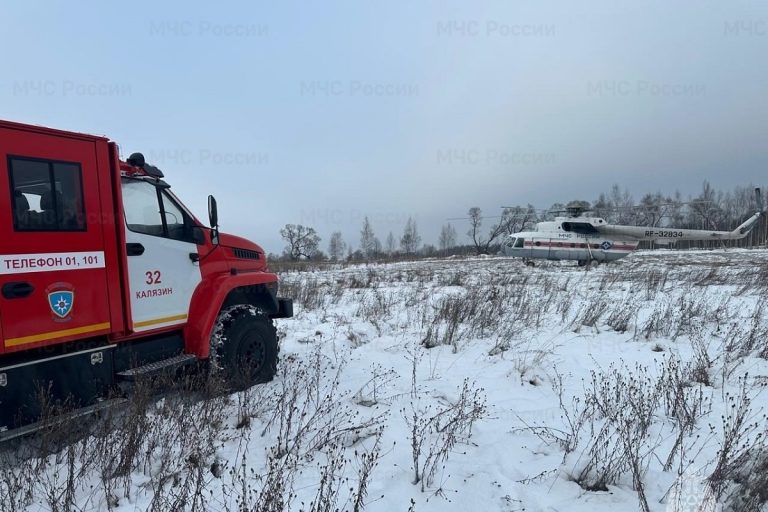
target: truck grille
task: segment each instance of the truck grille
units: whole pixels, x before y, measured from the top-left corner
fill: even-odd
[[[256,251],[240,248],[232,248],[233,253],[235,257],[243,259],[247,259],[256,260],[260,259],[259,253]]]

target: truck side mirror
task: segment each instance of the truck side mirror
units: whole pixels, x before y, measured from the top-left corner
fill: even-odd
[[[210,226],[214,229],[218,227],[218,222],[217,203],[215,197],[212,195],[208,195],[208,208],[209,222]]]
[[[217,202],[213,195],[208,195],[208,208],[209,222],[211,229],[211,240],[213,244],[218,245],[219,243]]]

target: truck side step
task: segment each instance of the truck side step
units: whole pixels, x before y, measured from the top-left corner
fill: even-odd
[[[192,364],[198,360],[196,356],[192,354],[181,354],[176,356],[158,361],[120,372],[116,374],[118,380],[128,381],[131,382],[142,377],[149,377],[154,376]]]
[[[100,401],[92,405],[81,408],[74,411],[63,414],[50,419],[30,424],[17,428],[0,432],[0,443],[4,442],[36,432],[36,431],[92,414],[114,407],[127,402],[128,400],[124,398],[118,398]]]

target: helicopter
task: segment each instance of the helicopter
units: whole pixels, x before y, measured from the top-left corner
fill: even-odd
[[[664,245],[683,240],[732,240],[744,238],[754,227],[764,212],[760,189],[756,188],[755,195],[758,210],[748,219],[732,231],[722,231],[646,226],[635,226],[610,224],[600,217],[584,216],[584,212],[590,212],[589,203],[578,201],[568,204],[565,209],[566,216],[556,217],[554,221],[539,222],[534,230],[515,233],[506,236],[501,246],[501,253],[507,256],[520,257],[526,265],[533,266],[535,259],[556,260],[576,260],[579,266],[586,266],[594,262],[598,263],[615,261],[627,256],[637,249],[640,241],[652,241]]]

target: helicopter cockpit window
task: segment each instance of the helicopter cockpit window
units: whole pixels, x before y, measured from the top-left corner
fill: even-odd
[[[524,238],[517,238],[515,241],[514,247],[517,248],[523,248],[524,246]]]
[[[505,242],[505,245],[508,247],[512,247],[514,246],[515,238],[507,238]]]

